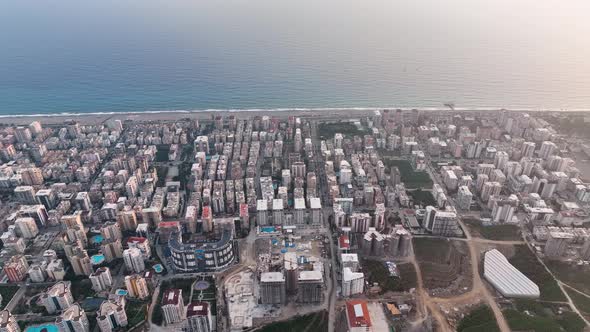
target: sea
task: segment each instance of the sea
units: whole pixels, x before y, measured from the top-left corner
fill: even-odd
[[[590,0],[494,0],[410,0],[114,0],[85,1],[73,0],[2,0],[0,4],[0,115],[161,111],[180,110],[237,109],[346,108],[415,107],[444,108],[445,103],[460,108],[497,108],[543,110],[590,110]]]

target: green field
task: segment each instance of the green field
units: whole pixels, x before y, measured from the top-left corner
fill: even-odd
[[[430,189],[433,183],[428,173],[424,171],[415,171],[411,165],[410,161],[402,159],[398,159],[384,158],[383,160],[384,164],[388,169],[394,166],[398,167],[401,176],[401,180],[407,188],[411,189],[422,188],[426,188]]]
[[[408,191],[409,196],[412,198],[413,202],[414,205],[431,206],[436,206],[436,202],[431,192],[429,191],[424,191],[420,189],[419,189],[412,191]]]
[[[340,133],[344,135],[344,138],[351,138],[356,135],[361,136],[368,133],[366,132],[368,131],[360,130],[353,123],[349,122],[337,122],[333,123],[320,123],[318,127],[319,135],[326,139],[333,139],[336,133]]]
[[[483,305],[473,310],[461,320],[457,328],[458,332],[476,332],[482,331],[491,332],[495,332],[499,331],[499,329],[492,311],[488,306]]]
[[[587,281],[590,280],[590,270],[585,266],[580,266],[574,265],[564,262],[553,260],[547,260],[545,263],[556,276],[560,280],[565,283],[585,293],[590,294],[590,283]]]
[[[264,332],[324,332],[328,331],[328,315],[327,311],[322,311],[320,312],[297,317],[288,321],[273,323],[262,328],[257,331]]]
[[[585,324],[581,318],[576,314],[569,311],[557,316],[550,307],[545,306],[540,302],[533,300],[516,300],[516,309],[509,309],[502,311],[511,329],[515,331],[528,331],[543,332],[556,331],[579,332],[583,331]]]
[[[417,284],[417,279],[415,270],[413,265],[409,263],[397,265],[400,274],[400,278],[391,277],[387,268],[383,261],[369,260],[363,260],[362,263],[363,270],[367,275],[367,279],[371,284],[377,282],[382,289],[381,294],[388,292],[386,291],[399,292],[408,291],[412,288],[415,288]]]
[[[147,302],[143,301],[127,300],[125,307],[125,311],[128,319],[128,326],[129,328],[133,327],[141,322],[145,320],[147,311],[146,312]]]
[[[579,293],[571,289],[566,286],[565,289],[571,299],[576,307],[580,312],[582,315],[588,319],[590,319],[590,298]]]
[[[562,292],[557,283],[549,273],[545,269],[526,245],[515,246],[515,254],[508,261],[539,286],[541,295],[540,296],[541,300],[550,301],[566,301],[565,295]]]
[[[15,294],[19,289],[19,286],[9,285],[11,286],[0,286],[0,295],[2,296],[2,300],[1,307],[2,309],[8,304]]]
[[[520,230],[518,226],[506,224],[486,226],[482,225],[481,221],[472,219],[462,219],[468,225],[470,229],[478,233],[480,237],[487,239],[501,241],[514,241],[521,240]]]

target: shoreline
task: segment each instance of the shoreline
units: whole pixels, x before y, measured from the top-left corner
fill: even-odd
[[[514,109],[493,107],[451,108],[445,107],[357,107],[343,108],[285,108],[263,109],[218,109],[184,110],[139,111],[119,112],[59,113],[41,114],[24,114],[0,115],[0,123],[25,124],[35,121],[40,121],[45,124],[57,124],[67,120],[76,120],[83,124],[102,122],[111,119],[145,121],[161,121],[185,118],[200,119],[209,118],[213,115],[234,115],[240,118],[272,114],[280,116],[298,116],[329,117],[344,113],[349,117],[364,116],[374,111],[386,109],[408,111],[417,110],[425,112],[453,112],[457,113],[468,112],[496,112],[500,111],[517,112],[552,113],[590,113],[590,109],[577,109],[573,110],[557,109]]]

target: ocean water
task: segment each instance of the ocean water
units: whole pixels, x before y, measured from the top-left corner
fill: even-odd
[[[450,101],[458,107],[484,107],[572,109],[590,109],[590,0],[504,0],[490,1],[468,0],[427,1],[369,0],[112,0],[90,1],[68,0],[47,1],[27,0],[3,0],[0,6],[0,115],[75,112],[128,112],[165,110],[277,108],[372,107],[441,107]]]

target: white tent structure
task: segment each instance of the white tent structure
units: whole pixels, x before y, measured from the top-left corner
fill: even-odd
[[[493,249],[486,252],[484,256],[484,278],[494,286],[504,297],[511,298],[539,298],[540,294],[539,287],[532,281],[511,264],[501,252],[495,249]]]

